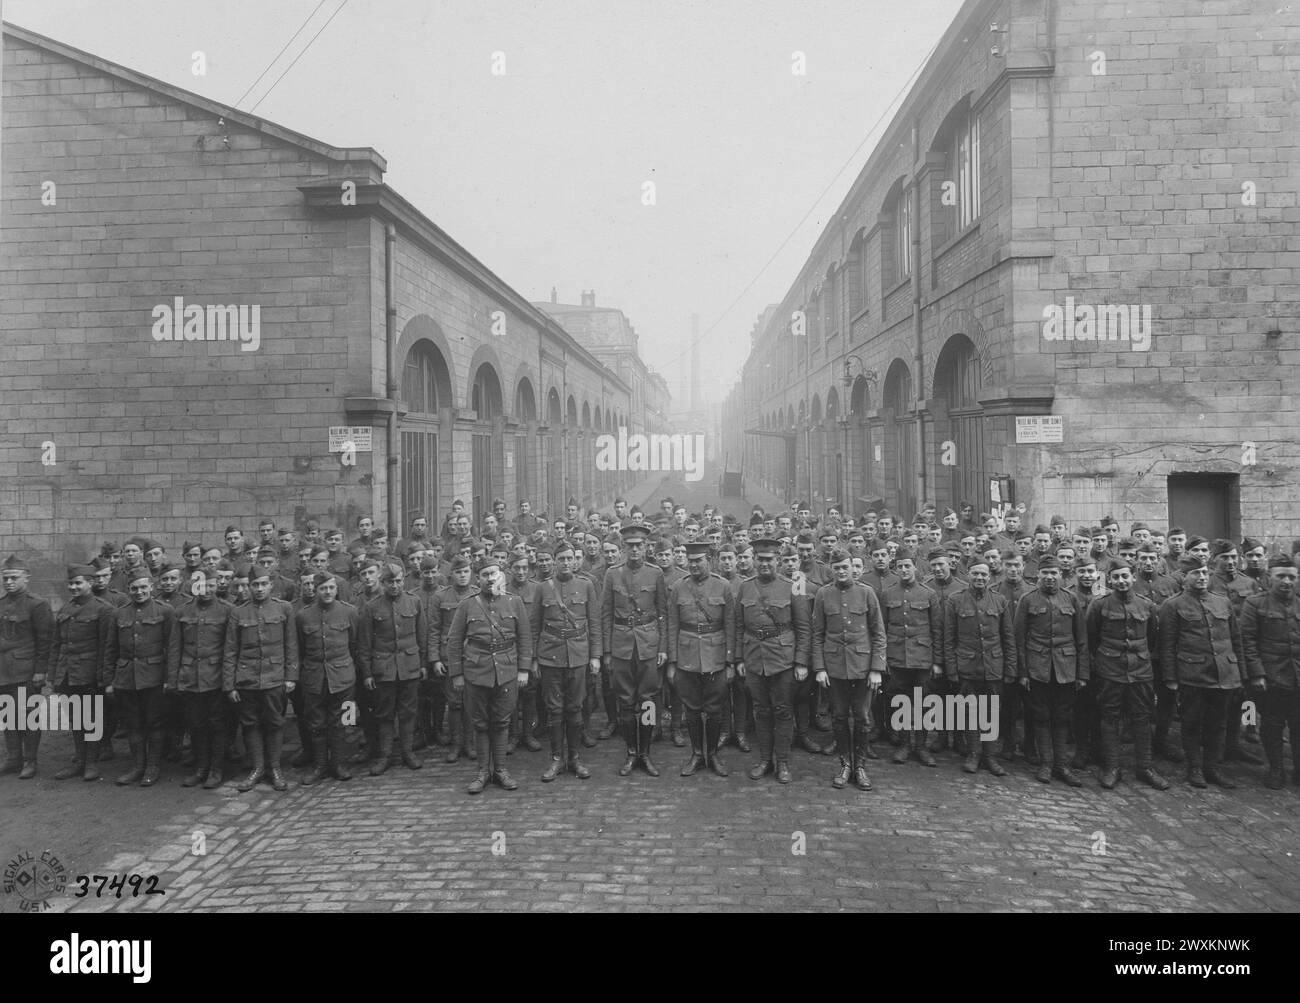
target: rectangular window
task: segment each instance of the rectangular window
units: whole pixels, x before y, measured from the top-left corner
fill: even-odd
[[[971,115],[961,123],[954,136],[953,159],[957,174],[957,204],[954,208],[958,232],[971,224],[978,218],[980,211],[980,135],[979,120],[976,115]]]
[[[896,229],[897,244],[895,249],[897,266],[896,279],[900,282],[911,274],[911,226],[912,228],[910,189],[904,188],[899,197],[897,204]]]

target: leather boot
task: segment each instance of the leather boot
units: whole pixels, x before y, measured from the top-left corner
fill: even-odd
[[[265,756],[262,736],[259,729],[249,729],[245,728],[244,733],[247,758],[252,762],[250,772],[237,784],[237,790],[242,793],[250,791],[265,777]]]
[[[277,728],[272,731],[264,734],[265,756],[266,761],[265,768],[270,778],[273,790],[280,792],[287,790],[287,782],[282,772],[281,765],[283,738],[283,728]]]
[[[1039,783],[1050,784],[1057,763],[1056,750],[1052,742],[1051,730],[1047,722],[1035,722],[1034,726],[1035,744],[1039,751],[1040,759],[1035,778]],[[1059,760],[1064,765],[1065,759]]]
[[[210,743],[201,730],[196,730],[191,737],[192,750],[194,754],[194,771],[182,780],[182,787],[190,788],[200,786],[206,778],[210,765]]]
[[[1199,736],[1193,733],[1191,728],[1183,727],[1182,732],[1182,743],[1188,783],[1194,787],[1205,788],[1207,785],[1203,770],[1205,763],[1205,757]]]
[[[19,775],[19,779],[30,779],[36,776],[37,770],[37,753],[42,733],[38,731],[30,731],[23,733],[22,737],[23,753],[23,765]]]
[[[774,768],[773,763],[769,760],[763,760],[754,766],[749,770],[748,775],[751,780],[758,781],[764,777],[774,772]]]
[[[401,762],[409,769],[414,770],[422,769],[424,762],[414,753],[414,719],[399,719],[397,727]]]
[[[510,775],[506,767],[507,748],[509,737],[509,722],[501,724],[494,725],[490,733],[493,778],[503,790],[512,791],[518,789],[518,784]]]
[[[597,739],[592,735],[591,722],[592,709],[591,705],[592,701],[590,697],[583,702],[581,719],[582,723],[581,731],[582,737],[581,742],[584,747],[594,747]],[[610,730],[613,722],[609,722],[601,734],[607,731],[613,734]]]
[[[686,746],[687,740],[684,728],[683,714],[679,713],[672,716],[671,729],[671,739],[675,747],[682,748]]]
[[[1158,772],[1154,768],[1152,760],[1152,735],[1151,730],[1146,724],[1135,729],[1134,739],[1135,759],[1135,775],[1154,789],[1159,790],[1168,790],[1169,782]]]
[[[378,776],[386,773],[389,768],[394,744],[394,726],[392,722],[386,720],[378,723],[377,748],[370,764],[369,770],[370,776]]]
[[[54,775],[54,780],[65,780],[80,777],[84,774],[86,766],[87,756],[85,739],[81,733],[73,732],[74,753],[70,763]]]
[[[97,764],[99,757],[99,747],[100,743],[87,740],[85,746],[86,760],[82,778],[86,782],[97,781],[102,777]]]
[[[650,758],[650,752],[655,726],[647,724],[640,724],[641,763],[646,773],[652,777],[660,777],[660,772]]]
[[[865,739],[863,735],[860,746],[855,747],[855,765],[853,775],[854,784],[861,791],[870,791],[872,787],[866,770]],[[855,745],[858,741],[858,736],[854,735]]]
[[[686,723],[689,733],[691,748],[691,755],[680,771],[680,775],[684,777],[696,774],[704,766],[704,757],[702,753],[704,739],[702,722],[698,715],[691,714]]]
[[[621,723],[622,730],[627,746],[625,761],[618,771],[619,775],[623,777],[629,776],[635,766],[640,754],[639,749],[639,732],[635,716],[624,716]]]
[[[342,782],[353,778],[347,762],[346,738],[342,728],[336,724],[331,727],[327,737],[327,746],[329,750],[331,769],[335,778]]]
[[[467,758],[471,761],[477,761],[479,757],[477,742],[471,737],[475,734],[468,704],[463,702],[459,712],[461,720],[461,733],[463,737],[463,742],[466,747],[464,751]]]
[[[544,782],[549,782],[553,781],[565,771],[565,763],[562,755],[552,755],[549,766],[542,774],[540,779]]]
[[[521,708],[521,743],[529,752],[536,752],[541,750],[542,746],[535,735],[535,731],[537,727],[537,718],[536,703],[530,690],[527,694],[521,694],[520,698]]]
[[[491,780],[490,759],[490,736],[486,730],[480,732],[476,729],[473,734],[473,738],[478,766],[478,772],[467,788],[467,792],[471,794],[480,794]]]
[[[963,763],[963,771],[972,774],[977,773],[981,760],[981,751],[978,731],[962,732],[966,753]]]
[[[923,731],[917,734],[916,749],[916,755],[919,762],[925,767],[937,768],[938,764],[930,750],[930,733]],[[868,758],[870,758],[870,747],[868,743]]]
[[[132,767],[130,771],[119,776],[116,780],[116,785],[123,786],[138,784],[145,772],[145,759],[144,736],[132,733],[128,740],[132,761]]]
[[[1275,790],[1283,789],[1285,785],[1283,750],[1284,724],[1280,721],[1274,721],[1266,717],[1261,722],[1260,730],[1262,743],[1267,757],[1269,768],[1265,783],[1268,788]]]
[[[724,777],[729,776],[729,772],[718,751],[724,743],[722,732],[722,722],[716,718],[705,717],[705,749],[710,768],[719,776]]]
[[[312,768],[301,780],[302,786],[315,786],[325,778],[328,772],[327,740],[324,734],[310,736]]]
[[[582,763],[578,751],[581,745],[581,732],[580,725],[574,723],[565,725],[568,742],[568,768],[578,779],[583,780],[589,779],[591,775],[590,770]]]
[[[300,743],[299,750],[290,758],[290,766],[294,768],[301,768],[305,766],[314,765],[315,748],[313,742],[313,738],[308,728],[304,709],[303,713],[295,716],[296,725]]]
[[[464,749],[465,737],[462,730],[461,715],[458,709],[454,707],[448,707],[448,742],[449,748],[444,757],[444,763],[453,764],[458,761]]]
[[[155,785],[160,778],[161,766],[163,758],[163,749],[166,742],[166,733],[162,728],[148,733],[144,744],[145,754],[145,770],[139,783],[140,787],[150,787]]]
[[[603,698],[603,704],[607,720],[606,724],[597,737],[601,740],[607,740],[619,734],[619,717],[616,699],[612,693],[604,693]],[[589,733],[589,729],[584,729],[584,734]]]
[[[892,757],[892,762],[896,765],[901,765],[907,762],[915,750],[916,744],[916,731],[909,731],[902,732],[902,740],[895,750]]]
[[[0,770],[0,775],[18,774],[22,768],[22,736],[20,732],[14,731],[4,731],[6,751],[6,759],[4,765]]]
[[[839,763],[837,771],[832,780],[832,787],[836,789],[842,789],[846,787],[852,775],[852,768],[848,753],[850,746],[847,727],[836,724],[832,727],[836,745],[840,750]]]
[[[1119,764],[1120,741],[1118,730],[1118,722],[1112,722],[1103,720],[1100,733],[1102,753],[1102,770],[1099,780],[1102,787],[1107,790],[1114,789],[1120,779]]]
[[[551,718],[548,727],[551,758],[563,762],[565,757],[566,722],[562,719]]]

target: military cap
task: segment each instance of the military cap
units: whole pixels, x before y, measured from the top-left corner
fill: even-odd
[[[387,582],[395,580],[403,580],[404,577],[402,573],[392,565],[385,565],[380,577],[380,582]]]
[[[106,556],[102,555],[93,559],[90,563],[98,573],[104,570],[112,570],[111,560]]]
[[[692,542],[686,544],[687,558],[694,558],[707,557],[709,553],[709,545],[705,542]]]
[[[1044,569],[1060,569],[1060,562],[1054,555],[1048,554],[1040,558],[1037,563],[1038,568],[1040,571]]]
[[[1186,543],[1186,549],[1189,551],[1195,547],[1207,542],[1205,538],[1194,534],[1193,536],[1189,537]]]
[[[255,581],[262,579],[269,579],[271,574],[270,570],[262,568],[256,565],[249,566],[247,574],[250,584]],[[241,577],[237,571],[237,577]]]
[[[835,547],[830,553],[828,557],[828,563],[832,565],[838,564],[852,559],[848,551],[840,547]]]
[[[147,580],[152,582],[152,576],[147,568],[141,567],[131,574],[127,580],[127,584],[131,585],[140,580]]]
[[[68,581],[79,577],[90,578],[96,574],[96,569],[90,565],[80,564],[67,565],[66,570]]]
[[[1130,531],[1131,534],[1135,533],[1140,530],[1145,530],[1150,531],[1150,527],[1147,523],[1139,521],[1132,524]]]
[[[727,553],[736,554],[736,548],[731,543],[724,543],[719,547],[718,554]]]
[[[318,531],[320,528],[319,521],[312,519],[306,522],[304,526],[305,531],[310,532],[314,530]]]
[[[361,564],[359,569],[363,571],[372,568],[380,568],[380,563],[370,558],[366,558]]]
[[[659,537],[653,542],[653,552],[657,554],[660,553],[671,552],[673,549],[673,543],[669,538]]]
[[[117,545],[110,541],[106,541],[101,545],[100,552],[100,556],[109,557],[120,549]]]
[[[462,556],[458,556],[451,562],[451,569],[453,572],[459,570],[466,569],[471,567],[471,563],[468,558]]]
[[[197,548],[202,552],[203,548],[201,543],[186,541],[181,548],[181,553],[184,554],[192,549]]]
[[[900,548],[895,555],[895,561],[909,560],[916,561],[916,553],[912,548],[904,546]]]
[[[1284,554],[1276,554],[1268,562],[1268,568],[1270,569],[1281,567],[1296,569],[1296,564],[1293,558]]]
[[[1063,526],[1067,525],[1066,519],[1059,515],[1052,515],[1050,522],[1050,526]]]
[[[1084,567],[1097,565],[1097,559],[1088,552],[1076,552],[1075,565],[1076,570]],[[1113,564],[1124,563],[1116,559]]]
[[[14,554],[12,554],[3,562],[3,570],[12,571],[30,571],[28,565]]]
[[[436,572],[439,568],[439,562],[431,556],[426,556],[420,561],[420,572],[431,570]]]
[[[755,557],[762,556],[776,556],[780,554],[781,548],[779,541],[769,538],[763,538],[751,541],[751,548]]]
[[[538,550],[539,553],[548,553],[557,558],[566,554],[574,554],[578,553],[577,549],[568,541],[562,539],[556,543],[554,547],[543,547]]]
[[[327,570],[322,572],[317,572],[312,578],[312,582],[314,586],[318,587],[331,581],[337,581],[336,576]]]
[[[1243,553],[1258,549],[1263,549],[1264,544],[1256,539],[1248,537],[1243,537],[1240,546]]]
[[[1134,569],[1132,564],[1126,560],[1122,559],[1115,559],[1111,564],[1106,575],[1108,575],[1118,570],[1129,570],[1131,573]],[[1091,562],[1085,562],[1095,564],[1095,560]]]
[[[1217,557],[1237,550],[1236,544],[1229,540],[1223,539],[1219,539],[1213,542],[1211,550],[1211,557]]]
[[[630,523],[620,528],[620,533],[623,541],[629,543],[643,541],[651,534],[651,527],[643,523]]]

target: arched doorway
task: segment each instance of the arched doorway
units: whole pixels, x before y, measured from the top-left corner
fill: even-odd
[[[980,508],[987,507],[988,502],[975,499],[986,499],[988,494],[985,452],[984,413],[978,398],[983,385],[980,363],[973,344],[967,336],[958,334],[950,338],[941,351],[936,366],[934,388],[937,407],[940,464],[947,466],[950,472],[949,503],[955,508],[960,499],[970,499]],[[945,452],[952,462],[945,465]]]
[[[520,379],[516,390],[514,406],[514,418],[520,424],[516,434],[515,471],[516,503],[526,499],[533,503],[537,501],[536,469],[532,452],[532,444],[535,440],[537,415],[536,400],[531,382],[525,377]]]
[[[450,375],[444,358],[432,341],[421,338],[411,347],[406,356],[402,371],[401,397],[408,409],[400,424],[402,459],[402,526],[389,528],[394,535],[408,528],[418,512],[428,519],[431,531],[439,526],[440,411],[451,406],[452,398]]]
[[[886,432],[893,472],[886,495],[899,519],[910,521],[916,509],[916,429],[915,396],[912,377],[906,364],[896,359],[888,373],[885,385],[883,404],[886,414]]]
[[[503,461],[499,444],[494,449],[494,440],[501,431],[500,422],[503,413],[501,387],[497,373],[490,363],[482,363],[476,371],[471,393],[471,409],[477,414],[472,439],[472,517],[475,526],[481,525],[482,518],[490,511],[494,496],[503,492]]]
[[[851,497],[844,501],[856,511],[859,506],[859,499],[869,500],[875,496],[876,489],[873,485],[874,474],[871,431],[868,416],[872,406],[868,381],[859,375],[853,385],[850,399],[849,444],[847,453],[849,460],[848,479],[852,486],[850,490]]]
[[[560,451],[557,447],[562,419],[562,411],[558,391],[553,387],[548,391],[546,417],[547,433],[543,438],[543,468],[545,472],[546,496],[543,508],[553,520],[557,506],[563,511],[563,471],[558,455]]]

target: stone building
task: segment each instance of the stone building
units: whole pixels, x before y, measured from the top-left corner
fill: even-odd
[[[854,509],[880,501],[910,518],[920,502],[1024,503],[1035,518],[1061,513],[1072,525],[1112,513],[1125,525],[1134,520],[1176,522],[1207,535],[1246,533],[1275,540],[1300,536],[1294,498],[1300,474],[1300,332],[1298,114],[1300,7],[1227,2],[1119,4],[1086,0],[969,0],[950,25],[777,308],[755,328],[736,402],[744,416],[747,474],[781,496],[845,497]]]
[[[100,540],[153,535],[176,554],[184,538],[218,541],[227,522],[251,532],[260,516],[299,526],[309,517],[350,528],[363,512],[400,534],[418,510],[436,527],[458,497],[478,516],[501,496],[512,514],[525,496],[537,511],[561,507],[570,496],[599,505],[632,486],[627,473],[595,476],[590,439],[600,429],[630,421],[634,388],[384,182],[385,159],[371,148],[337,148],[9,24],[4,27],[2,224],[0,414],[3,421],[0,535],[6,547],[50,568],[97,551]]]

